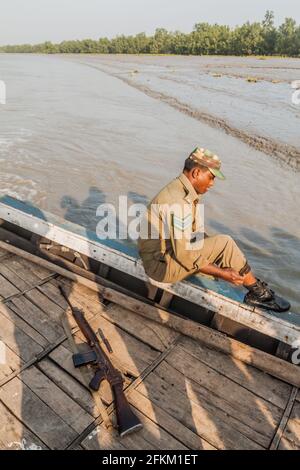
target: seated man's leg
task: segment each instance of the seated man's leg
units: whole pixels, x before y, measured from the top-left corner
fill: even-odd
[[[221,234],[215,236],[209,237],[204,239],[203,243],[203,247],[201,251],[201,255],[204,259],[208,260],[209,263],[214,264],[222,268],[231,268],[233,269],[242,275],[244,275],[250,272],[250,268],[248,264],[245,256],[236,243],[230,236]]]
[[[203,247],[199,252],[200,258],[211,264],[216,264],[220,267],[227,267],[235,269],[237,272],[244,271],[240,273],[243,275],[250,271],[250,267],[248,265],[245,257],[232,238],[226,235],[217,235],[212,237],[206,237],[204,241]],[[179,282],[200,271],[197,267],[189,271],[179,264],[175,258],[170,257],[167,264],[165,267],[165,272],[160,278],[160,282],[173,283]]]
[[[224,235],[217,235],[217,236],[206,238],[201,253],[211,264],[214,264],[221,268],[232,268],[242,276],[244,277],[243,284],[249,291],[244,300],[248,304],[259,307],[280,312],[284,312],[290,310],[290,303],[275,295],[266,283],[256,279],[252,272],[250,267],[247,262],[246,258],[234,240],[230,236]]]
[[[173,258],[169,259],[168,263],[164,265],[163,273],[160,274],[159,282],[172,283],[176,283],[200,271],[201,272],[200,266],[211,265],[215,265],[221,268],[230,268],[238,273],[242,280],[243,284],[249,291],[244,301],[250,305],[280,312],[288,311],[290,307],[289,303],[283,299],[275,295],[273,291],[269,288],[267,284],[255,278],[247,261],[245,256],[231,236],[225,235],[215,235],[217,236],[208,237],[204,239],[202,248],[199,252],[199,265],[190,271],[186,269]],[[157,277],[153,276],[154,280]]]
[[[167,269],[165,278],[164,278],[163,282],[175,283],[179,282],[196,273],[197,269],[196,268],[190,271],[188,270],[176,261],[176,259],[172,258],[169,261]]]
[[[220,267],[224,267],[232,268],[238,272],[245,271],[240,273],[243,275],[250,271],[250,267],[248,265],[245,257],[232,238],[226,235],[217,235],[210,237],[206,237],[203,243],[203,247],[199,252],[200,258],[210,264],[216,264]],[[189,271],[179,264],[175,258],[170,257],[166,266],[164,274],[160,279],[160,282],[173,283],[179,282],[184,279],[199,272],[198,268]]]

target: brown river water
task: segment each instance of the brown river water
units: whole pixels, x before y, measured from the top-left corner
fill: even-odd
[[[218,182],[205,197],[205,222],[208,233],[228,233],[238,241],[258,275],[291,301],[293,313],[289,314],[290,320],[300,324],[300,209],[300,105],[293,103],[291,81],[300,79],[300,59],[275,59],[149,56],[65,56],[1,55],[0,59],[0,79],[5,81],[7,89],[7,104],[0,106],[0,195],[8,194],[32,202],[40,207],[93,230],[97,225],[96,207],[103,202],[116,203],[119,195],[127,195],[132,202],[146,202],[163,186],[180,173],[185,156],[197,145],[212,149],[220,155],[227,180]]]

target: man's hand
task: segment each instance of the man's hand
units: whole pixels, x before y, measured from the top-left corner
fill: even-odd
[[[244,281],[244,276],[241,276],[238,272],[231,268],[221,268],[221,272],[219,275],[220,278],[235,285],[240,286],[238,285],[243,285]]]

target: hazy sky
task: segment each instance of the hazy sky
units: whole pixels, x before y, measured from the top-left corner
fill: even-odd
[[[249,1],[233,0],[0,0],[0,44],[33,43],[42,42],[46,40],[57,42],[67,39],[98,38],[104,36],[112,37],[118,34],[135,34],[139,32],[153,33],[156,27],[163,27],[169,30],[191,31],[196,22],[206,21],[212,23],[216,22],[233,26],[248,21],[259,21],[263,18],[265,11],[269,9],[275,12],[277,24],[283,21],[286,16],[293,17],[300,24],[300,9],[299,0],[253,0]]]

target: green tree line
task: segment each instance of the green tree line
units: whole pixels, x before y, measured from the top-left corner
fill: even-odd
[[[142,33],[132,36],[121,35],[111,39],[105,37],[98,40],[89,39],[64,41],[58,44],[54,44],[48,41],[40,44],[7,45],[0,47],[0,52],[15,53],[45,53],[49,54],[58,53],[128,54],[172,54],[195,55],[282,55],[300,57],[300,27],[293,18],[288,18],[277,28],[274,23],[274,13],[268,10],[262,22],[247,23],[234,28],[224,25],[212,24],[200,22],[195,24],[193,31],[189,33],[183,33],[179,31],[170,32],[163,28],[156,29],[155,34],[151,36]]]

